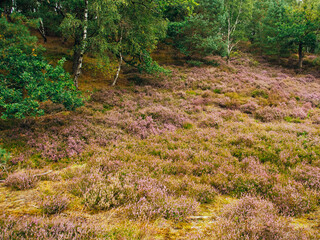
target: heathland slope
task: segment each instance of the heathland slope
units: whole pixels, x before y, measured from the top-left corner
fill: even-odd
[[[241,54],[228,65],[218,59],[202,64],[196,61],[185,64],[181,61],[167,59],[165,66],[173,72],[167,76],[148,76],[126,69],[120,79],[119,86],[111,87],[103,79],[103,75],[93,74],[93,70],[86,68],[80,86],[88,98],[87,103],[75,112],[66,112],[62,106],[47,103],[43,107],[48,115],[38,118],[12,122],[0,122],[0,144],[10,154],[1,165],[0,206],[0,238],[11,239],[37,238],[86,239],[98,238],[111,239],[319,239],[320,143],[320,72],[313,71],[297,72],[293,69],[276,66],[247,54]],[[88,90],[87,84],[94,81],[96,85]],[[49,53],[56,51],[49,46]],[[163,56],[159,53],[160,63]],[[1,153],[5,159],[6,153]]]

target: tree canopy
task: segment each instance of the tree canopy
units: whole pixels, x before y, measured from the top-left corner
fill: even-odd
[[[304,0],[300,1],[282,0],[29,0],[6,1],[0,3],[1,21],[0,49],[1,53],[0,65],[1,91],[0,105],[3,118],[13,117],[22,118],[26,116],[42,114],[38,103],[48,100],[61,103],[70,109],[80,106],[82,102],[76,90],[84,61],[84,55],[89,54],[107,63],[110,58],[119,65],[112,85],[115,85],[123,64],[128,64],[148,73],[167,72],[160,66],[151,58],[151,54],[161,41],[168,39],[187,57],[203,57],[216,54],[226,57],[227,63],[240,42],[249,42],[264,55],[288,56],[293,53],[299,55],[297,67],[302,68],[305,52],[315,53],[319,47],[320,5],[319,0]],[[63,59],[55,67],[49,64],[41,54],[41,48],[36,45],[36,38],[31,36],[28,30],[30,26],[38,30],[46,43],[48,35],[60,37],[65,41],[72,42],[73,66],[71,74],[73,74],[73,84],[69,74],[62,69]]]
[[[35,45],[36,39],[31,36],[26,26],[21,23],[21,20],[17,19],[13,23],[9,23],[3,16],[0,20],[0,27],[1,31],[0,40],[0,108],[1,118],[5,119],[10,118],[24,118],[27,116],[36,116],[45,113],[40,108],[40,103],[49,100],[55,103],[61,103],[68,109],[73,109],[82,105],[83,102],[75,88],[69,74],[62,68],[63,60],[60,61],[56,67],[49,64],[41,55],[41,49]]]

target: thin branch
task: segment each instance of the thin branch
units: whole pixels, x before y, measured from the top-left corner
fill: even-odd
[[[49,171],[44,173],[38,174],[33,175],[33,177],[37,177],[46,175],[54,171],[50,170]]]

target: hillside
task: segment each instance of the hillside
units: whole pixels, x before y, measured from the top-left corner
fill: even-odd
[[[200,66],[193,66],[187,63],[176,54],[162,49],[153,57],[173,72],[167,76],[152,76],[141,74],[130,68],[125,68],[116,87],[110,87],[110,80],[93,66],[84,70],[80,85],[88,99],[85,105],[74,112],[66,111],[63,106],[46,103],[42,106],[48,115],[34,119],[1,122],[0,143],[11,155],[6,164],[1,164],[0,207],[0,239],[20,239],[26,236],[43,239],[47,236],[61,236],[67,239],[90,239],[94,238],[113,239],[241,239],[243,232],[249,233],[252,240],[257,236],[263,236],[267,239],[320,239],[319,227],[320,153],[319,145],[320,121],[320,76],[318,70],[310,68],[300,72],[286,67],[277,66],[247,53],[239,53],[228,66],[221,58],[215,58]],[[52,59],[68,56],[68,52],[55,39],[49,39],[47,54]],[[94,61],[86,57],[87,64]]]

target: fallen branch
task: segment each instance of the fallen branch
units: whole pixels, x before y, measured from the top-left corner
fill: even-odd
[[[38,174],[33,175],[33,177],[37,177],[49,174],[50,173],[54,171],[50,170],[49,171],[44,173]]]

